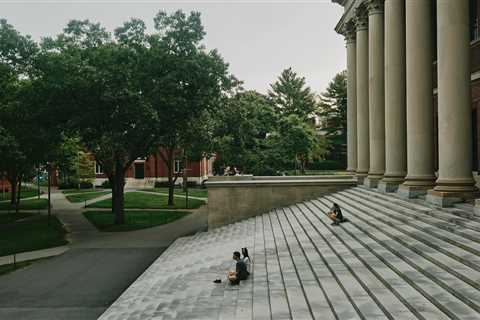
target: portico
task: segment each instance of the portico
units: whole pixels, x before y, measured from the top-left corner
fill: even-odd
[[[471,48],[473,17],[477,17],[477,0],[333,0],[345,7],[345,12],[335,29],[347,38],[348,112],[348,169],[357,175],[358,183],[387,192],[397,192],[401,196],[408,198],[424,195],[429,202],[444,206],[474,197],[477,191],[472,173],[474,156],[472,147],[474,134],[472,128],[472,102],[471,89],[472,85]],[[438,99],[438,107],[433,103]]]

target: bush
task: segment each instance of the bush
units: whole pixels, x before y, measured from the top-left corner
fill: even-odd
[[[80,189],[91,189],[93,188],[93,184],[91,182],[87,181],[81,181],[79,185]]]
[[[74,182],[61,182],[58,187],[58,188],[62,190],[63,189],[76,189],[78,186],[78,184]]]
[[[101,187],[107,189],[111,189],[112,187],[112,186],[109,180],[108,179],[104,181],[101,185]]]
[[[337,161],[329,160],[317,160],[313,162],[308,164],[307,167],[308,170],[344,170],[345,168],[343,164]]]
[[[154,184],[154,188],[168,188],[169,184],[168,185],[168,181],[156,181]]]

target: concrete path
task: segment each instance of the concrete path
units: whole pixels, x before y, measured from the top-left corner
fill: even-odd
[[[0,319],[83,319],[95,319],[178,237],[193,234],[200,230],[206,229],[207,223],[206,210],[205,206],[194,213],[167,225],[128,232],[100,232],[82,215],[84,203],[70,203],[61,192],[53,192],[52,196],[53,212],[69,231],[69,250],[60,255],[0,277]],[[92,201],[99,201],[100,197]],[[108,199],[110,195],[103,196]]]
[[[14,261],[19,262],[33,260],[50,257],[59,255],[64,253],[69,250],[69,246],[59,246],[56,247],[45,249],[26,252],[19,253],[15,255],[9,255],[0,257],[0,266],[14,263]]]

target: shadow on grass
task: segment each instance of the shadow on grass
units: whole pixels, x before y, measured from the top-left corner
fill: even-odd
[[[109,211],[87,211],[82,214],[98,229],[101,231],[112,232],[116,232],[129,231],[148,228],[169,223],[179,219],[191,213],[182,211],[174,211],[161,210],[157,211],[125,211],[125,223],[121,225],[116,225],[114,222],[114,215]]]
[[[66,231],[61,223],[55,216],[52,215],[49,222],[47,216],[41,215],[22,220],[17,220],[15,213],[10,213],[6,215],[15,215],[9,218],[1,214],[3,221],[11,221],[7,223],[0,223],[0,256],[9,255],[14,253],[18,253],[49,248],[63,245],[67,243],[65,239]]]
[[[163,195],[151,194],[144,193],[138,192],[129,192],[124,194],[124,207],[127,209],[185,209],[185,198],[175,198],[175,202],[174,206],[168,206],[168,197]],[[89,205],[87,207],[94,208],[111,208],[112,204],[112,199],[105,199],[107,200],[102,200]],[[188,208],[193,209],[199,208],[200,206],[205,204],[205,201],[196,199],[189,199],[189,203]]]

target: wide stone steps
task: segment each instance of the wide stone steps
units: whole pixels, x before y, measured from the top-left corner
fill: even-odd
[[[442,209],[361,188],[353,188],[338,193],[283,208],[279,208],[260,216],[192,236],[177,239],[113,304],[99,319],[353,319],[480,319],[480,221],[463,208]],[[226,273],[233,268],[232,252],[248,246],[253,262],[252,275],[238,286],[226,284]],[[338,202],[349,222],[333,227],[326,215],[333,202]],[[222,284],[213,284],[215,278],[222,278]]]

